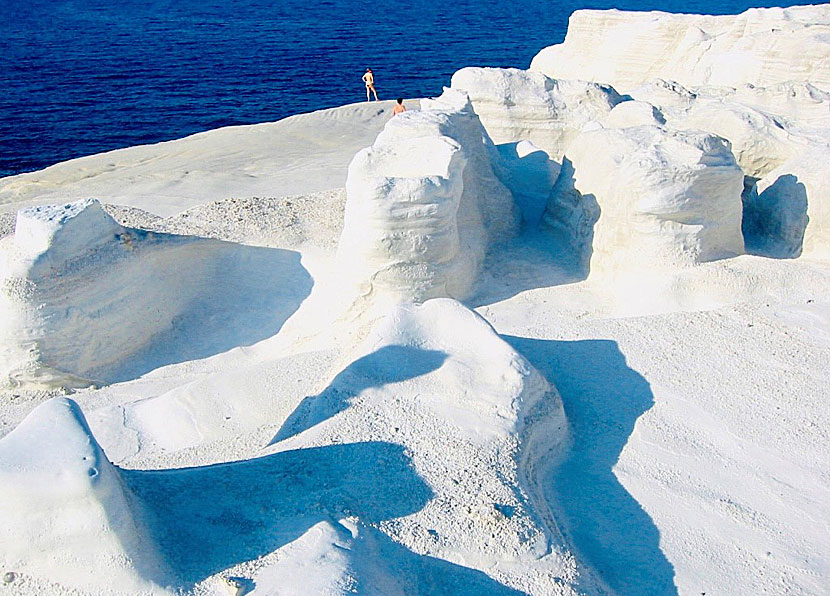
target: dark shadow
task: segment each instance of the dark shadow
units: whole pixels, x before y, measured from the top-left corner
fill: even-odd
[[[386,574],[396,579],[398,585],[404,587],[403,593],[425,596],[529,596],[525,593],[503,585],[482,572],[433,557],[414,553],[402,545],[395,542],[384,534],[372,528],[361,528],[364,544],[370,551],[372,558],[380,564]]]
[[[522,214],[522,221],[524,230],[535,230],[543,215],[549,194],[559,174],[560,165],[541,149],[527,152],[528,147],[517,142],[511,142],[495,145],[499,159],[493,165],[498,178],[511,192]]]
[[[184,589],[236,564],[261,557],[297,539],[322,520],[337,526],[339,519],[354,516],[360,521],[352,568],[360,584],[373,585],[378,570],[406,592],[428,596],[450,594],[461,596],[527,596],[503,585],[482,572],[409,550],[373,527],[380,522],[418,512],[434,495],[414,470],[403,446],[384,441],[333,445],[282,452],[256,459],[202,467],[157,471],[119,470],[122,478],[138,502],[151,535]],[[251,589],[253,582],[240,578],[242,584]]]
[[[799,257],[802,251],[804,234],[809,220],[807,215],[808,201],[805,184],[798,182],[796,175],[784,174],[759,194],[756,186],[757,178],[745,177],[745,187],[742,195],[743,207],[742,229],[746,250],[749,254],[782,259]]]
[[[308,295],[313,285],[312,278],[300,262],[301,255],[295,251],[251,246],[199,238],[199,251],[216,261],[210,279],[197,278],[192,281],[201,289],[179,318],[171,321],[167,330],[153,337],[149,344],[120,363],[94,372],[92,377],[106,383],[113,383],[131,380],[162,366],[209,357],[237,347],[251,345],[275,335]],[[183,270],[180,275],[189,275]]]
[[[346,516],[358,516],[363,523],[370,524],[413,513],[421,509],[432,496],[431,490],[415,472],[402,446],[381,441],[319,447],[283,452],[252,460],[194,468],[158,471],[121,470],[121,476],[141,504],[152,536],[183,584],[191,585],[236,564],[265,555],[296,539],[319,521],[335,521]]]
[[[594,227],[600,216],[600,208],[594,194],[581,194],[575,187],[573,164],[565,157],[558,177],[550,194],[557,197],[555,211],[545,211],[537,229],[529,229],[521,236],[489,253],[477,286],[477,293],[467,302],[474,307],[485,306],[506,299],[527,290],[584,281],[588,276],[592,254]]]
[[[557,341],[505,336],[506,340],[525,357],[556,386],[561,395],[573,438],[573,445],[553,477],[551,499],[563,532],[583,562],[587,563],[619,596],[664,596],[677,594],[673,567],[661,550],[658,529],[637,501],[618,481],[613,469],[634,428],[637,419],[652,407],[654,402],[649,383],[628,365],[616,342],[608,340]]]
[[[351,399],[366,389],[406,380],[429,373],[441,367],[447,356],[444,352],[397,345],[387,345],[357,360],[338,373],[325,390],[316,395],[306,397],[288,417],[270,443],[273,444],[300,433],[334,416],[348,407]]]

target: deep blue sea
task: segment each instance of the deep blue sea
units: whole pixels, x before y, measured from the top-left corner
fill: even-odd
[[[38,169],[66,159],[132,145],[162,141],[221,126],[272,121],[292,114],[365,100],[365,90],[360,78],[367,65],[373,68],[380,98],[438,95],[454,71],[464,66],[526,67],[540,48],[563,41],[569,14],[577,8],[612,8],[720,14],[738,13],[750,6],[773,6],[747,0],[628,0],[587,2],[576,0],[449,0],[441,2],[417,0],[49,0],[0,0],[0,176]]]

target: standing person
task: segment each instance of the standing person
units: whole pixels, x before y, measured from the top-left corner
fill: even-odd
[[[367,101],[371,100],[370,99],[370,90],[374,97],[375,101],[378,101],[378,97],[375,89],[374,82],[374,77],[371,68],[367,68],[365,73],[362,78],[364,82],[366,87]]]
[[[397,98],[396,103],[396,104],[393,109],[393,115],[396,115],[405,112],[406,110],[405,106],[403,104],[403,98]]]

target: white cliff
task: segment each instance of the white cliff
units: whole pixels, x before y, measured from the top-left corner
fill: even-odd
[[[571,15],[564,43],[543,49],[532,61],[531,69],[555,78],[588,80],[613,85],[619,92],[628,92],[640,84],[659,78],[676,81],[687,87],[708,85],[736,87],[748,83],[758,86],[767,86],[792,81],[807,83],[826,91],[830,90],[830,12],[827,5],[782,8],[752,8],[738,15],[714,16],[608,10],[578,10]]]

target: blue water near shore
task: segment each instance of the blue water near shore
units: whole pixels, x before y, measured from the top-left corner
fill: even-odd
[[[367,66],[372,66],[381,98],[433,96],[439,94],[453,72],[464,66],[526,67],[541,48],[563,41],[570,12],[579,8],[612,8],[719,14],[739,13],[750,6],[774,6],[743,0],[631,0],[586,2],[578,0],[530,0],[433,2],[422,0],[274,0],[2,0],[3,14],[0,23],[0,176],[38,169],[63,160],[117,148],[171,139],[222,126],[271,121],[297,113],[365,100],[361,76]]]

